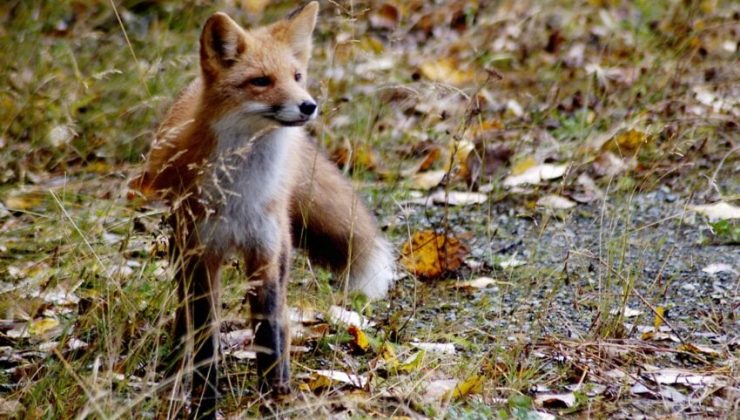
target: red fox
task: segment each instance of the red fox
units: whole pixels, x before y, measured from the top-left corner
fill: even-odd
[[[182,338],[193,337],[193,392],[201,392],[199,411],[211,410],[215,407],[218,351],[219,273],[224,260],[235,253],[243,258],[248,276],[258,284],[249,294],[261,390],[289,393],[289,336],[286,314],[286,292],[293,244],[306,249],[311,260],[323,264],[348,281],[347,289],[360,291],[370,298],[384,297],[393,280],[394,260],[390,245],[377,229],[373,216],[359,200],[351,185],[308,138],[302,127],[317,116],[317,103],[306,90],[306,72],[311,53],[313,32],[318,14],[318,3],[313,1],[283,20],[261,28],[245,30],[225,14],[217,12],[206,21],[200,39],[200,76],[180,94],[161,126],[141,174],[130,183],[142,196],[166,200],[171,205],[175,252],[180,260],[177,277],[180,304],[176,318],[176,334]]]

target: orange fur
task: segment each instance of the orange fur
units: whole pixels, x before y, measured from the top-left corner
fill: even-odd
[[[130,183],[148,199],[163,199],[173,207],[174,253],[180,259],[177,277],[181,304],[177,318],[178,336],[196,336],[194,360],[203,366],[196,370],[192,386],[203,391],[200,408],[213,409],[217,368],[219,287],[219,274],[224,258],[234,251],[244,258],[247,275],[259,285],[249,294],[257,345],[270,350],[257,356],[261,382],[278,392],[287,392],[289,375],[286,301],[291,243],[306,248],[311,259],[334,270],[347,285],[376,299],[384,295],[392,280],[393,258],[387,243],[378,232],[374,219],[337,168],[316,148],[299,127],[314,117],[316,106],[306,89],[306,72],[311,49],[311,37],[318,9],[317,2],[311,2],[291,18],[247,32],[223,13],[214,14],[204,26],[200,41],[201,75],[181,93],[162,123],[141,174]]]

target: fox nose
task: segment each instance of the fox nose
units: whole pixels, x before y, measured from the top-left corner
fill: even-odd
[[[299,109],[302,114],[309,116],[313,114],[317,107],[317,103],[310,101],[304,101],[299,105]]]

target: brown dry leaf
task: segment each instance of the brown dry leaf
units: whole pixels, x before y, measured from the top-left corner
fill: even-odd
[[[384,3],[378,8],[372,11],[369,16],[370,25],[375,28],[394,29],[398,24],[401,17],[401,13],[399,9],[396,5],[389,3]]]
[[[371,346],[364,332],[354,324],[348,327],[348,333],[353,336],[353,341],[351,342],[354,347],[364,352]]]
[[[440,147],[436,146],[431,146],[426,155],[417,162],[408,168],[401,171],[400,175],[403,177],[409,177],[421,172],[425,171],[431,168],[433,164],[437,162],[441,155],[441,151]]]
[[[462,70],[460,64],[451,58],[443,58],[438,60],[424,63],[420,66],[420,71],[422,75],[431,81],[456,85],[461,85],[470,82],[474,79],[474,72],[470,70]]]
[[[491,145],[484,142],[476,142],[474,150],[467,154],[466,158],[462,162],[458,171],[458,175],[466,181],[469,186],[476,185],[481,177],[489,177],[495,174],[500,168],[504,168],[508,163],[514,152],[510,147],[503,145]]]
[[[455,237],[444,235],[431,230],[424,230],[415,233],[402,247],[402,263],[409,271],[422,278],[429,279],[437,278],[448,271],[455,270],[461,266],[468,252],[468,247]]]

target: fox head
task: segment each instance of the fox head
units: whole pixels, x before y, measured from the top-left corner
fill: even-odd
[[[317,104],[306,89],[306,73],[312,46],[312,35],[318,14],[318,3],[313,1],[283,20],[261,28],[246,30],[224,13],[215,13],[205,23],[200,40],[200,60],[203,79],[205,105],[214,104],[223,112],[252,120],[256,118],[264,122],[277,123],[284,126],[301,126],[316,116]]]

